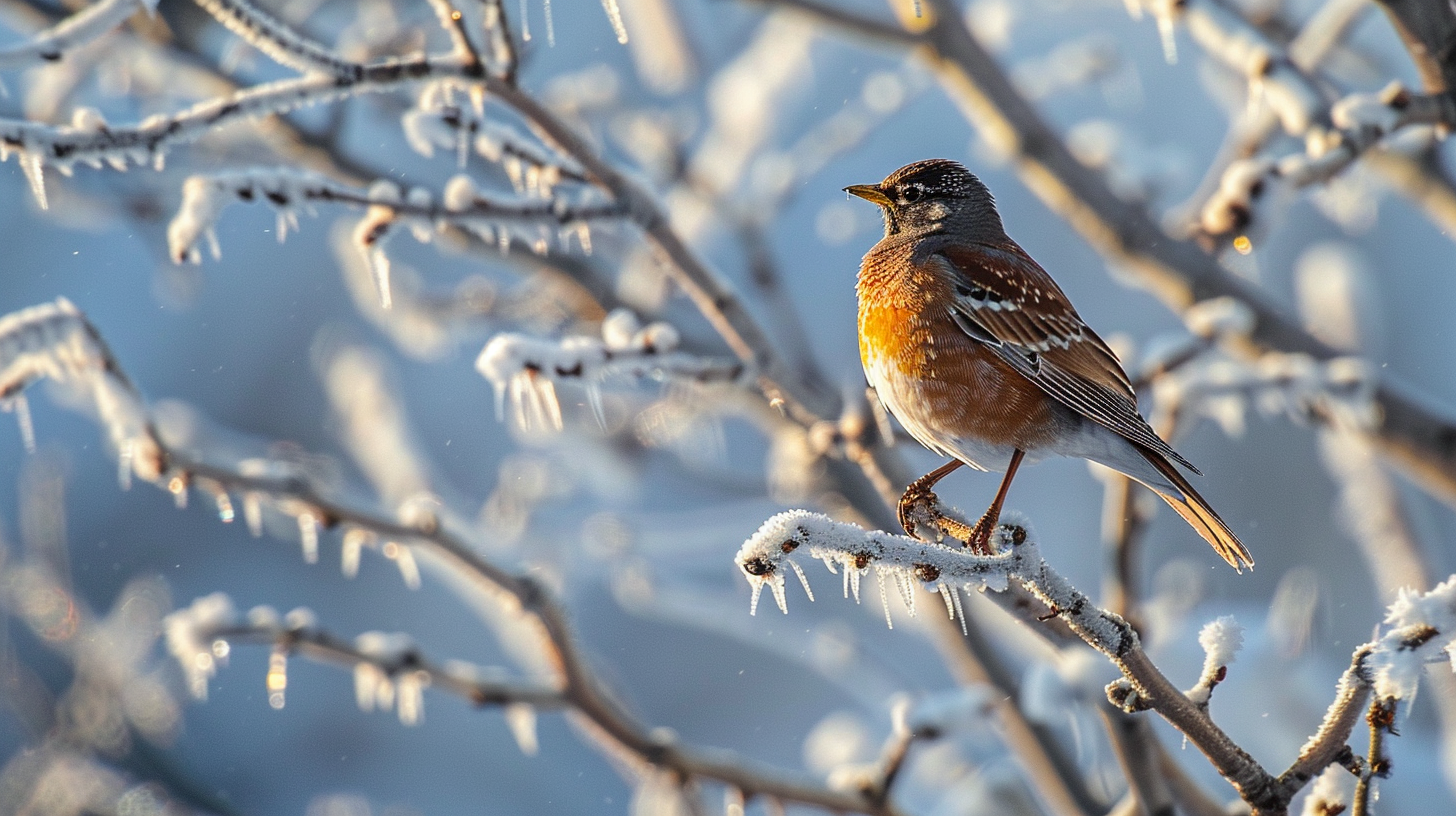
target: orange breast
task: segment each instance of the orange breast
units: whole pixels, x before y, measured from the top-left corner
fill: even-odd
[[[932,449],[954,456],[953,438],[968,439],[1030,451],[1045,445],[1058,430],[1056,406],[1039,388],[1001,361],[991,349],[967,336],[956,324],[948,311],[952,296],[951,283],[928,266],[910,264],[908,247],[877,248],[866,256],[857,284],[860,352],[867,376],[889,408],[912,435]]]

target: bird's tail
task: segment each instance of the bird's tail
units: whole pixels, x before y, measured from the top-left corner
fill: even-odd
[[[1177,492],[1164,485],[1147,485],[1172,507],[1182,517],[1237,571],[1242,572],[1243,567],[1253,568],[1254,562],[1250,553],[1228,526],[1176,468],[1173,464],[1160,454],[1139,448],[1142,455]]]

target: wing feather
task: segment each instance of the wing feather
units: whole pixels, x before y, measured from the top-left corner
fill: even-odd
[[[1084,323],[1064,293],[1038,264],[1011,241],[1005,246],[941,246],[929,259],[950,278],[954,292],[950,316],[968,336],[991,347],[1007,364],[1038,386],[1042,391],[1083,416],[1198,473],[1197,469],[1160,438],[1138,412],[1135,392],[1110,347]]]

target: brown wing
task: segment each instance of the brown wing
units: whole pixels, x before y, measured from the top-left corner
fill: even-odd
[[[1068,299],[1047,273],[1018,246],[1011,242],[1004,246],[940,247],[930,259],[950,278],[954,292],[952,316],[966,334],[992,347],[1005,362],[1061,403],[1118,434],[1199,473],[1197,469],[1157,436],[1138,412],[1135,392],[1110,347],[1083,322]]]

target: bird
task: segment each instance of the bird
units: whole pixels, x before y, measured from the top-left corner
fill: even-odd
[[[898,505],[898,520],[911,536],[928,515],[935,528],[986,554],[1010,485],[1020,465],[1056,455],[1089,459],[1126,475],[1157,493],[1237,571],[1255,564],[1248,549],[1177,468],[1202,473],[1161,438],[1139,413],[1134,388],[1111,347],[1088,326],[1049,274],[1006,232],[989,189],[960,163],[943,158],[906,164],[877,184],[851,185],[843,191],[880,206],[885,236],[864,256],[857,280],[859,349],[866,377],[882,404],[919,443],[951,461],[909,484]],[[964,464],[979,470],[1005,473],[992,504],[972,528],[939,512],[934,484]]]

